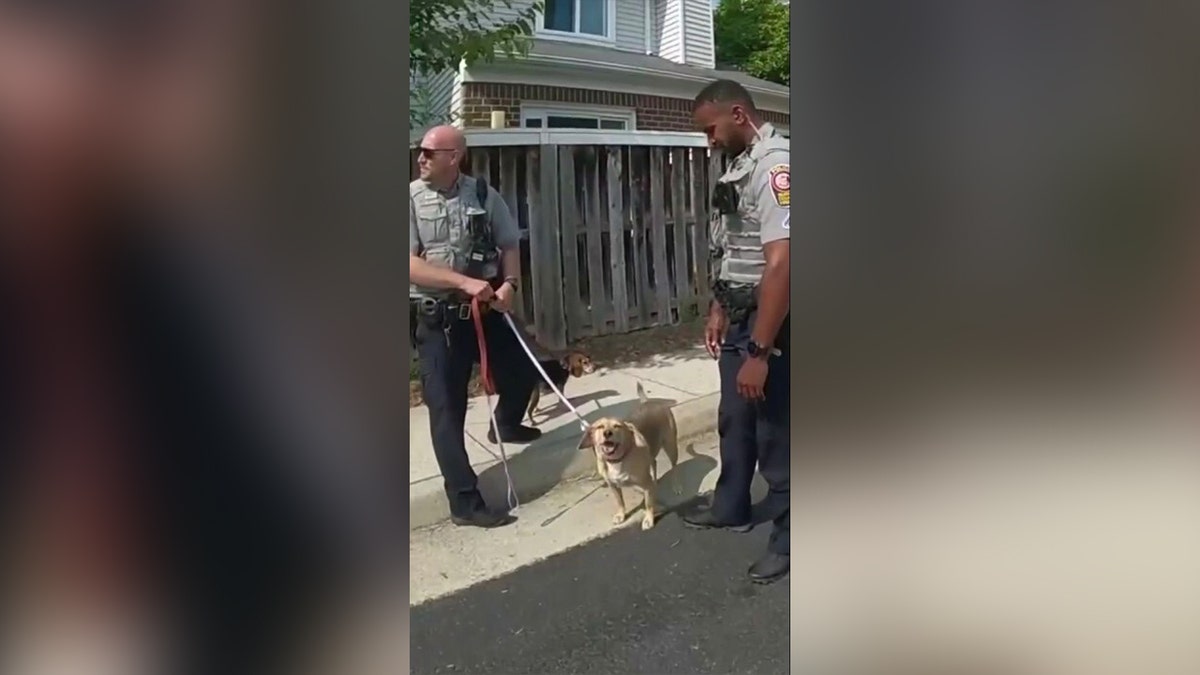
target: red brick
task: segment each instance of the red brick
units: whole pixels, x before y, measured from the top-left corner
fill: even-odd
[[[468,127],[490,127],[490,111],[503,109],[508,117],[507,124],[512,127],[519,126],[520,101],[524,100],[535,101],[619,106],[634,109],[639,130],[692,131],[691,100],[622,92],[606,92],[576,88],[535,85],[517,85],[498,83],[464,83],[464,125]],[[763,111],[763,116],[768,122],[788,124],[789,115],[771,111]]]

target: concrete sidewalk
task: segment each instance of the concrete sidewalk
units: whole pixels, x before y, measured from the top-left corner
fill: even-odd
[[[568,382],[565,394],[588,421],[607,416],[621,417],[628,414],[637,400],[636,387],[640,380],[649,398],[673,403],[681,439],[715,430],[719,380],[717,365],[701,347],[654,357],[649,363],[635,367],[604,369]],[[562,482],[579,478],[595,471],[592,456],[577,449],[581,434],[578,420],[551,394],[543,396],[535,420],[544,436],[529,445],[505,444],[509,471],[521,503],[535,500]],[[448,508],[429,433],[428,408],[421,406],[410,410],[410,529],[425,527],[450,518]],[[502,465],[491,453],[499,454],[499,449],[488,441],[489,415],[486,396],[469,400],[466,426],[468,455],[480,479],[480,488],[490,505],[505,505],[506,481]]]

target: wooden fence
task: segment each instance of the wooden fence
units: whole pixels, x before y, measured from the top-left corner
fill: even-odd
[[[708,195],[722,168],[722,157],[706,149],[703,136],[676,133],[512,130],[469,134],[469,174],[484,177],[503,197],[522,232],[522,284],[517,311],[544,346],[559,349],[582,337],[615,334],[672,323],[699,315],[708,293]],[[415,148],[412,175],[417,176]]]

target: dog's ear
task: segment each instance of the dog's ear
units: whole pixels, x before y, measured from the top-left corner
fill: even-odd
[[[578,378],[582,376],[582,363],[578,353],[572,352],[567,354],[563,360],[564,369],[568,372],[570,376]]]
[[[624,425],[629,431],[635,445],[639,447],[649,447],[649,444],[647,440],[637,427],[632,424],[626,423]]]
[[[578,448],[579,450],[589,449],[594,447],[594,429],[590,426],[584,433],[580,441]]]

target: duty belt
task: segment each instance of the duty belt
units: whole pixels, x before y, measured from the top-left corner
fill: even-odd
[[[441,325],[448,323],[448,319],[457,319],[465,322],[471,318],[472,304],[468,302],[451,301],[432,298],[415,298],[411,301],[418,315],[431,324]]]
[[[715,300],[721,305],[730,321],[737,324],[743,321],[757,308],[757,285],[735,285],[719,280],[713,284],[713,292]]]

